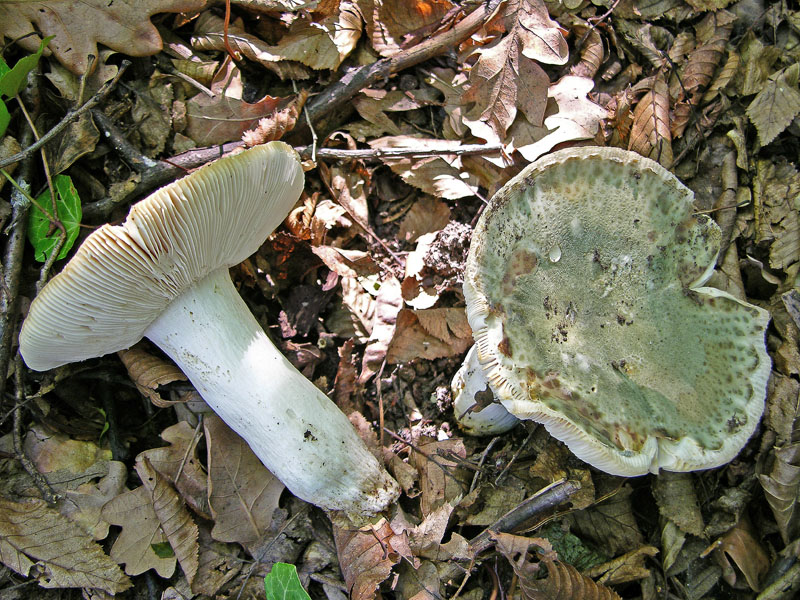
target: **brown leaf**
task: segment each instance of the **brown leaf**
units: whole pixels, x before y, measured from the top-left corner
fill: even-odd
[[[297,62],[282,60],[280,56],[271,51],[271,47],[257,37],[246,33],[244,29],[236,24],[231,22],[228,33],[228,43],[234,51],[274,72],[280,79],[307,79],[312,75],[307,67]],[[218,17],[209,11],[204,11],[197,20],[195,24],[195,33],[192,37],[192,47],[196,50],[212,50],[225,51],[224,20]]]
[[[414,311],[403,309],[398,313],[396,325],[396,332],[391,342],[387,356],[387,362],[394,363],[406,362],[419,358],[427,360],[463,354],[473,343],[472,332],[467,322],[464,308],[440,308]]]
[[[121,592],[131,587],[131,583],[114,562],[106,555],[98,544],[75,524],[48,506],[43,500],[33,499],[22,502],[13,502],[0,497],[0,559],[5,565],[24,576],[29,576],[32,567],[36,566],[40,572],[38,579],[41,586],[48,588],[98,588],[112,594]]]
[[[573,31],[576,37],[584,42],[580,50],[580,58],[578,62],[570,68],[570,74],[575,76],[593,79],[603,61],[604,55],[604,48],[602,39],[597,29],[589,26],[589,24],[581,20],[576,23],[573,27]]]
[[[19,45],[32,52],[38,48],[40,41],[39,35],[27,35],[36,31],[43,37],[54,35],[55,39],[48,44],[57,59],[74,73],[81,74],[87,70],[89,55],[98,56],[97,42],[101,43],[130,56],[146,56],[158,53],[162,47],[161,37],[149,19],[158,12],[184,12],[200,10],[205,5],[205,0],[120,0],[110,3],[105,0],[87,0],[77,3],[67,0],[49,0],[45,1],[16,1],[0,3],[0,36],[18,40]]]
[[[642,546],[636,549],[605,563],[584,571],[583,574],[593,579],[599,577],[598,583],[607,584],[619,584],[646,578],[651,574],[650,570],[645,566],[645,562],[659,553],[658,547],[650,546]]]
[[[748,116],[757,129],[760,146],[765,146],[774,140],[794,119],[800,112],[800,92],[798,88],[798,77],[800,73],[800,63],[795,63],[771,77],[767,83],[750,104],[746,111]]]
[[[225,542],[254,543],[268,530],[284,486],[267,470],[245,442],[218,417],[212,416],[204,420],[208,457],[209,485],[209,500],[215,523],[212,533],[214,539]]]
[[[359,250],[349,250],[331,246],[311,246],[312,252],[320,258],[327,268],[342,277],[357,277],[377,273],[378,267],[369,253]]]
[[[630,498],[633,489],[628,486],[619,487],[618,480],[609,479],[597,481],[596,497],[600,498],[607,496],[604,500],[587,509],[573,512],[568,517],[571,531],[577,535],[590,539],[613,555],[641,545],[644,540],[637,523]]]
[[[270,115],[259,120],[257,125],[254,129],[244,132],[242,138],[246,147],[250,147],[281,139],[283,135],[293,129],[309,94],[307,90],[301,90],[296,96],[290,99],[283,99],[280,106],[275,109]]]
[[[225,70],[218,73],[211,87],[215,94],[214,98],[202,93],[198,94],[187,102],[187,124],[185,133],[199,145],[210,145],[221,144],[240,139],[244,132],[256,126],[260,119],[276,111],[283,99],[267,95],[256,103],[249,103],[242,100],[243,85],[240,70],[231,61]]]
[[[358,0],[358,5],[366,24],[366,31],[375,50],[383,56],[391,56],[402,50],[404,39],[407,35],[439,23],[442,19],[454,6],[450,0]]]
[[[644,156],[652,158],[665,165],[670,165],[673,159],[671,141],[669,110],[669,90],[662,74],[658,74],[655,79],[652,88],[640,99],[635,108],[633,116],[633,123],[628,148]]]
[[[690,97],[694,97],[709,84],[722,57],[731,34],[736,16],[725,10],[711,12],[697,25],[696,30],[698,45],[689,55],[683,75],[683,86],[686,92]]]
[[[347,415],[360,408],[356,403],[359,394],[361,389],[356,382],[358,373],[357,372],[356,361],[352,355],[354,344],[353,338],[347,340],[338,348],[339,360],[334,385],[334,400],[339,408]]]
[[[528,538],[500,533],[493,535],[499,552],[509,560],[518,578],[524,600],[622,600],[615,592],[581,574],[571,565],[557,561],[548,541],[540,538]],[[546,567],[547,577],[543,578],[542,563]]]
[[[800,443],[794,443],[772,450],[773,461],[769,474],[759,474],[759,480],[779,528],[782,537],[785,543],[796,538],[800,528],[800,508],[797,503],[800,496]]]
[[[662,516],[674,522],[682,531],[698,537],[703,535],[704,525],[699,503],[696,494],[696,484],[691,473],[682,473],[664,472],[653,482],[653,493],[660,512]]]
[[[413,204],[400,224],[397,235],[398,239],[414,243],[421,235],[441,230],[449,223],[451,211],[447,204],[436,199],[425,196]]]
[[[135,468],[139,477],[150,496],[154,512],[158,519],[165,536],[181,566],[185,575],[191,586],[197,573],[199,551],[198,538],[199,534],[197,526],[177,493],[164,477],[157,472],[147,458],[140,455],[136,460]]]
[[[102,510],[102,517],[111,524],[121,526],[122,531],[114,542],[110,554],[115,561],[126,566],[125,571],[130,576],[138,575],[152,568],[162,577],[169,578],[175,572],[176,556],[161,557],[156,553],[152,545],[166,544],[166,538],[153,507],[152,496],[143,485],[134,490],[125,492],[107,503]]]
[[[397,535],[385,519],[381,519],[377,524],[356,529],[334,526],[334,537],[341,570],[352,600],[370,600],[374,598],[376,589],[390,574],[393,566],[399,562],[402,556],[411,556],[405,534]]]
[[[364,385],[380,368],[385,359],[391,342],[394,336],[397,317],[403,305],[402,293],[399,281],[393,277],[387,277],[380,285],[376,300],[375,313],[372,325],[372,332],[364,352],[361,372],[357,383]]]
[[[416,450],[413,450],[409,462],[419,471],[419,482],[421,493],[420,511],[424,519],[446,504],[453,504],[465,491],[464,487],[456,476],[457,461],[446,457],[451,456],[463,459],[467,456],[463,440],[455,438],[449,440],[439,441],[429,438],[422,438],[417,441]]]
[[[158,406],[162,407],[170,404],[158,394],[157,387],[176,381],[187,381],[187,378],[174,363],[166,361],[148,352],[144,343],[140,343],[128,349],[119,351],[118,355],[125,366],[130,377],[140,392]]]
[[[205,518],[210,518],[210,510],[208,504],[208,495],[207,476],[197,456],[197,445],[201,438],[186,421],[182,421],[165,429],[161,434],[162,439],[171,445],[163,447],[150,449],[141,453],[139,457],[147,459],[158,472],[172,483],[190,507],[197,513]]]
[[[723,569],[723,577],[728,584],[732,586],[736,584],[737,576],[728,559],[732,560],[744,576],[747,584],[754,591],[760,591],[760,584],[770,567],[770,559],[766,552],[752,532],[746,520],[741,520],[737,525],[726,533],[718,542],[715,553],[718,560]]]
[[[209,524],[202,523],[199,527],[199,545],[200,549],[198,570],[192,592],[215,598],[218,591],[241,571],[244,563],[239,556],[240,552],[239,548],[232,544],[225,544],[214,540],[211,535]]]

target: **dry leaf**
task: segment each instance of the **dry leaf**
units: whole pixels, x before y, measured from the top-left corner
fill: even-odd
[[[739,47],[741,58],[741,73],[737,80],[737,91],[744,96],[756,94],[763,90],[765,84],[773,71],[772,67],[774,63],[783,53],[781,49],[775,46],[765,46],[752,30],[747,30]]]
[[[33,499],[23,502],[11,502],[0,497],[0,561],[19,574],[27,577],[34,566],[41,572],[38,578],[40,586],[48,588],[98,588],[113,595],[131,587],[131,583],[118,567],[102,550],[96,542],[76,525],[48,506],[43,500]]]
[[[725,10],[710,12],[696,27],[696,34],[698,46],[689,54],[682,78],[683,88],[692,99],[709,84],[724,53],[726,45],[731,34],[736,16]]]
[[[655,77],[652,88],[640,99],[635,108],[633,116],[633,123],[628,148],[644,156],[652,158],[665,165],[671,165],[673,159],[671,137],[669,109],[669,90],[663,75],[659,74]]]
[[[674,522],[682,531],[698,537],[703,535],[704,525],[699,503],[696,494],[696,484],[691,473],[681,473],[665,472],[653,481],[653,493],[660,512],[662,516]]]
[[[594,84],[591,79],[570,75],[566,75],[548,89],[549,102],[543,128],[536,128],[528,124],[536,133],[523,141],[513,139],[518,151],[526,160],[531,162],[553,149],[558,144],[569,141],[593,138],[597,132],[601,120],[607,116],[607,111],[587,98]],[[509,133],[513,135],[513,129]]]
[[[210,531],[210,525],[201,522],[199,529],[199,546],[200,550],[198,570],[192,591],[213,598],[217,598],[216,594],[223,586],[234,578],[241,570],[245,562],[239,557],[240,551],[238,547],[232,544],[226,544],[213,540]]]
[[[156,405],[162,407],[167,406],[169,403],[163,399],[157,391],[158,387],[176,381],[187,381],[187,378],[174,363],[166,361],[149,353],[145,348],[145,343],[140,343],[128,349],[117,353],[127,370],[129,375],[139,391]]]
[[[366,31],[375,50],[383,56],[392,56],[401,50],[404,45],[404,38],[420,30],[429,30],[431,26],[439,24],[442,19],[454,6],[450,0],[358,0],[358,5],[366,24]]]
[[[763,88],[749,105],[746,112],[751,121],[756,126],[760,146],[765,146],[774,140],[794,119],[800,112],[800,90],[798,90],[798,75],[800,75],[800,63],[796,63],[773,75]]]
[[[374,598],[376,589],[390,574],[393,566],[399,562],[403,556],[411,557],[405,533],[396,534],[386,519],[382,519],[376,524],[356,529],[334,526],[334,536],[341,570],[352,600],[370,600]]]
[[[547,9],[541,0],[512,0],[503,4],[498,13],[485,28],[494,35],[506,34],[487,45],[474,49],[479,58],[470,71],[468,88],[462,97],[462,104],[469,108],[465,121],[475,135],[491,142],[503,139],[519,108],[533,126],[541,125],[547,102],[547,88],[550,80],[537,62],[560,65],[568,60],[568,47],[558,24],[550,19]],[[489,139],[480,127],[472,126],[476,121],[487,124],[495,136]]]
[[[772,450],[773,460],[769,474],[759,474],[759,480],[776,521],[783,540],[787,543],[796,538],[799,531],[800,513],[798,502],[800,498],[800,442]]]
[[[746,520],[742,520],[739,524],[727,532],[717,543],[715,554],[723,570],[723,577],[729,585],[734,586],[737,582],[737,575],[728,559],[734,562],[744,576],[747,584],[752,591],[759,591],[761,587],[760,582],[767,573],[770,567],[770,559],[766,552],[750,530]]]
[[[270,46],[257,37],[246,33],[244,29],[235,23],[231,23],[228,32],[228,43],[234,51],[274,72],[281,79],[307,79],[312,75],[307,67],[297,62],[284,60],[273,52]],[[195,32],[192,38],[192,47],[196,50],[212,50],[225,51],[224,20],[218,17],[209,11],[204,11],[195,23]]]
[[[311,246],[312,252],[320,258],[326,267],[341,277],[356,277],[370,275],[378,272],[378,267],[369,253],[359,250],[352,250],[344,249],[332,246]]]
[[[221,144],[240,139],[245,131],[256,126],[260,119],[276,111],[284,99],[267,96],[255,103],[248,103],[242,100],[243,87],[240,70],[231,61],[226,69],[217,74],[211,88],[216,96],[210,97],[202,93],[198,94],[186,103],[187,112],[186,116],[187,124],[185,133],[199,145],[210,145]]]
[[[414,311],[406,309],[401,310],[397,317],[395,334],[390,344],[386,360],[390,364],[406,362],[416,359],[430,360],[463,354],[473,343],[472,332],[467,322],[464,308],[440,308]]]
[[[574,35],[583,42],[580,52],[580,58],[578,62],[570,68],[570,75],[593,79],[602,64],[604,56],[604,50],[603,41],[597,29],[589,26],[589,24],[579,19],[573,26]]]
[[[284,486],[267,470],[245,442],[218,417],[212,416],[204,420],[208,450],[209,500],[215,523],[212,533],[213,538],[219,541],[249,544],[257,542],[270,526]]]
[[[154,510],[151,495],[143,485],[136,489],[119,495],[103,507],[102,517],[111,524],[122,526],[122,531],[114,542],[110,554],[117,563],[125,564],[125,572],[130,576],[138,575],[152,568],[163,578],[170,578],[174,573],[176,562],[176,556],[159,556],[154,549],[154,545],[161,546],[167,543],[158,518]]]
[[[301,90],[298,95],[290,99],[286,99],[269,115],[259,120],[257,125],[254,129],[244,132],[242,138],[246,147],[250,147],[281,139],[283,135],[293,129],[303,106],[308,96],[308,91]]]
[[[149,19],[155,14],[162,12],[183,12],[200,10],[205,4],[205,0],[116,0],[110,3],[106,0],[85,0],[78,3],[68,0],[29,1],[9,1],[0,3],[0,36],[18,40],[19,44],[32,53],[38,48],[40,41],[38,35],[27,35],[37,30],[43,37],[54,35],[54,40],[49,45],[57,59],[74,73],[81,74],[87,70],[89,54],[98,56],[97,42],[131,56],[148,56],[161,51],[162,43],[158,32]]]
[[[456,476],[457,461],[446,457],[451,456],[463,459],[467,456],[463,440],[456,438],[448,440],[439,441],[429,438],[422,438],[417,441],[416,450],[413,450],[409,462],[418,470],[421,495],[420,510],[423,518],[432,514],[446,504],[454,504],[465,493],[465,488]]]
[[[376,300],[374,319],[372,325],[372,332],[364,352],[361,373],[357,382],[362,385],[368,381],[381,367],[395,332],[395,326],[398,314],[403,306],[401,287],[399,281],[393,277],[387,277],[380,285]]]
[[[601,498],[608,495],[606,499],[587,509],[573,512],[567,517],[571,531],[582,538],[587,538],[602,547],[613,556],[630,549],[641,546],[644,540],[637,523],[630,498],[633,489],[627,485],[620,487],[618,481],[612,479],[596,481],[596,497]]]
[[[620,584],[648,577],[652,572],[645,566],[645,562],[659,553],[658,547],[650,546],[642,546],[634,550],[605,563],[584,571],[584,575],[591,578],[599,578],[598,583],[607,584]]]
[[[198,538],[199,534],[197,526],[177,493],[163,476],[157,472],[147,458],[140,455],[136,460],[135,469],[149,494],[154,512],[160,524],[161,528],[185,575],[191,586],[197,573],[199,551]]]
[[[498,550],[511,564],[519,580],[519,584],[522,591],[523,600],[576,600],[581,599],[604,600],[621,600],[619,596],[609,588],[597,583],[580,573],[571,565],[557,561],[555,553],[547,540],[540,538],[525,538],[508,534],[498,533],[493,535]],[[544,572],[542,565],[546,567],[548,577],[542,578]]]
[[[197,456],[197,445],[202,437],[186,421],[182,421],[165,429],[161,434],[161,438],[171,445],[163,447],[150,449],[141,453],[139,457],[147,459],[158,472],[172,483],[190,507],[197,513],[205,518],[210,518],[210,510],[208,504],[208,497],[207,476]]]
[[[449,223],[451,211],[447,204],[436,199],[424,196],[413,204],[401,222],[397,235],[398,239],[408,242],[415,242],[421,235],[441,230]]]

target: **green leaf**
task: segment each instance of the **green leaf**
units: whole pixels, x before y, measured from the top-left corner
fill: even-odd
[[[0,94],[9,97],[13,97],[17,95],[24,85],[28,75],[36,66],[41,56],[44,49],[55,36],[49,36],[43,39],[37,52],[31,55],[21,58],[10,70],[6,64],[4,70],[0,65]]]
[[[310,600],[310,596],[303,588],[301,584],[294,565],[279,562],[274,564],[270,573],[266,575],[264,582],[267,600]]]
[[[166,542],[152,543],[151,542],[150,547],[159,558],[170,558],[175,556],[174,551],[171,546],[169,542],[165,541]]]
[[[52,214],[52,204],[49,189],[36,198],[29,215],[28,237],[35,250],[35,259],[41,262],[45,262],[58,243],[61,233],[57,228],[52,227],[48,214]],[[77,238],[82,214],[80,199],[70,177],[66,175],[59,175],[52,181],[55,186],[57,217],[63,225],[67,236],[62,246],[57,258],[64,259]]]
[[[10,122],[10,115],[4,101],[0,100],[0,139],[4,135],[7,128]]]

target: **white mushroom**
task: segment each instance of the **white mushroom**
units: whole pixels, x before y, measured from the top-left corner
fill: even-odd
[[[144,336],[154,342],[179,365],[208,404],[246,441],[261,460],[296,496],[326,509],[342,510],[353,516],[380,512],[399,495],[399,488],[364,445],[349,422],[330,399],[297,371],[270,341],[235,290],[227,269],[251,255],[286,216],[302,193],[304,177],[296,154],[288,145],[274,142],[219,160],[158,191],[134,206],[121,226],[106,225],[89,236],[60,274],[53,278],[34,301],[20,335],[20,350],[27,365],[38,371],[128,348]]]

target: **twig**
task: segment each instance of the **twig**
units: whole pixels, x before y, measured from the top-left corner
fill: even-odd
[[[110,80],[105,83],[89,100],[76,110],[67,112],[60,122],[35,142],[21,151],[9,157],[0,160],[0,169],[19,161],[27,158],[37,151],[65,129],[69,124],[103,100],[113,88],[125,70],[130,64],[128,60],[123,60],[116,75]]]
[[[407,50],[400,52],[389,58],[383,58],[371,64],[348,71],[336,82],[315,98],[308,106],[308,114],[312,122],[317,122],[321,117],[349,101],[361,90],[386,77],[422,62],[454,47],[473,33],[489,20],[500,5],[502,0],[490,0],[486,2],[481,2],[475,10],[449,30],[442,32]]]
[[[40,276],[36,284],[36,293],[39,294],[47,282],[50,270],[57,259],[66,239],[66,233],[62,225],[59,221],[55,221],[60,225],[60,232],[55,245],[50,254],[45,261],[40,271]]]
[[[535,426],[530,431],[527,437],[514,454],[511,459],[498,476],[495,481],[495,484],[499,486],[509,471],[510,467],[512,466],[523,450],[528,444],[532,438],[536,430]]]
[[[15,360],[16,405],[14,412],[13,439],[14,452],[17,458],[27,473],[31,476],[46,502],[53,505],[61,498],[52,488],[49,483],[24,452],[21,433],[22,423],[22,411],[21,407],[25,400],[23,373],[24,369],[21,357],[17,353]]]
[[[463,156],[472,155],[495,154],[502,152],[502,145],[492,144],[455,144],[449,148],[434,149],[414,148],[388,148],[350,149],[320,148],[316,149],[316,157],[320,159],[343,160],[372,160],[410,158],[421,158],[441,156]],[[295,148],[302,157],[311,157],[314,150],[313,146],[300,146]]]
[[[96,123],[100,128],[112,146],[134,170],[140,173],[157,166],[158,162],[142,154],[134,145],[129,142],[125,136],[113,122],[101,110],[93,109],[92,115]]]
[[[22,260],[25,246],[28,220],[27,216],[30,205],[26,197],[15,189],[11,192],[12,216],[3,265],[3,284],[0,290],[0,373],[7,373],[10,360],[10,350],[15,329],[17,301],[21,276]],[[29,189],[33,166],[32,154],[22,160],[17,180],[20,187]],[[30,143],[33,138],[32,133],[26,128],[23,138],[23,143]],[[0,380],[0,398],[4,397],[6,377],[2,376]]]

